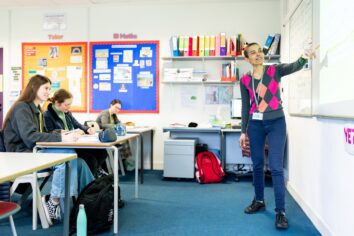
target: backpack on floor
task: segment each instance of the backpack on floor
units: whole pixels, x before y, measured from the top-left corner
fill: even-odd
[[[196,167],[196,178],[199,183],[215,183],[220,182],[222,181],[225,174],[220,163],[220,161],[212,152],[206,151],[207,152],[202,152],[197,155],[195,167]]]
[[[114,179],[113,175],[108,175],[96,179],[86,186],[79,195],[78,198],[73,207],[70,214],[70,234],[76,233],[76,221],[79,209],[79,204],[84,204],[87,218],[87,231],[89,235],[96,233],[101,232],[110,228],[113,223],[114,211],[114,186],[113,188]],[[119,208],[123,208],[124,204],[123,200],[121,200],[120,189],[118,186],[118,204]]]

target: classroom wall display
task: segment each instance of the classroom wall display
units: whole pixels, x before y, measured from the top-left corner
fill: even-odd
[[[303,0],[289,21],[289,58],[291,62],[296,61],[301,55],[307,47],[312,47],[313,31],[313,19],[312,21],[313,13],[312,14],[313,8],[312,0]],[[289,99],[289,111],[290,115],[311,116],[312,114],[312,72],[310,67],[307,64],[304,69],[289,76]]]
[[[77,112],[87,112],[87,42],[62,42],[60,43],[22,43],[22,89],[26,86],[29,80],[33,75],[38,74],[44,75],[51,79],[52,83],[52,92],[62,88],[66,89],[72,93],[73,95],[72,111]]]
[[[115,41],[111,42],[90,42],[90,92],[91,96],[90,105],[90,112],[99,112],[108,108],[111,100],[118,99],[122,101],[122,113],[159,113],[159,41]]]

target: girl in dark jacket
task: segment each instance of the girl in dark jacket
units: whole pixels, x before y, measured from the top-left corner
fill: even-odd
[[[73,95],[68,91],[64,89],[58,89],[54,94],[52,98],[48,99],[51,103],[48,105],[47,110],[43,113],[46,126],[49,131],[63,132],[72,130],[76,129],[79,134],[95,134],[96,131],[94,127],[85,126],[79,123],[74,117],[70,111],[71,105],[73,101]],[[107,156],[107,152],[102,149],[75,149],[79,157],[85,160],[93,174],[96,175],[99,169],[100,173],[104,172],[100,167],[105,160]]]

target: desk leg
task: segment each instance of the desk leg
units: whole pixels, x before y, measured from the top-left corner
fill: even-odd
[[[44,207],[41,203],[41,193],[39,188],[38,186],[37,173],[36,171],[33,175],[32,192],[32,202],[33,200],[32,212],[33,216],[32,217],[32,229],[35,230],[37,229],[38,216],[39,214],[41,224],[43,229],[49,228],[49,225],[44,212]],[[37,153],[39,148],[35,147],[33,149],[33,153]],[[38,210],[38,214],[37,216],[37,212]]]
[[[37,172],[34,172],[33,175],[32,193],[32,199],[33,197],[32,204],[33,204],[32,209],[32,229],[35,230],[37,229]]]
[[[143,184],[144,180],[143,181],[144,176],[143,178],[144,172],[143,174],[144,170],[144,153],[143,134],[141,134],[139,135],[140,145],[140,183]]]
[[[221,132],[221,138],[220,142],[221,141],[220,145],[221,149],[221,156],[222,160],[221,161],[222,167],[225,173],[226,171],[226,147],[225,134],[224,136],[223,132]]]
[[[70,208],[70,199],[71,201],[70,194],[70,183],[71,169],[69,165],[69,162],[65,162],[65,202],[64,219],[64,226],[63,235],[65,236],[69,235],[69,226]]]
[[[153,142],[154,130],[149,131],[151,132],[150,140],[151,144],[150,151],[150,169],[153,170],[153,150],[154,144]]]
[[[119,152],[117,147],[113,146],[111,148],[113,149],[114,155],[114,169],[113,173],[114,177],[114,228],[113,233],[116,234],[118,233],[118,189],[119,181],[118,174],[119,168],[118,164]],[[107,150],[108,152],[108,149]]]
[[[138,172],[139,162],[139,158],[136,158],[135,161],[135,198],[138,198]],[[141,145],[140,145],[142,141],[142,140],[141,136],[138,136],[137,142],[138,154],[142,155],[141,154],[142,150],[141,149]],[[141,162],[141,166],[143,165]]]

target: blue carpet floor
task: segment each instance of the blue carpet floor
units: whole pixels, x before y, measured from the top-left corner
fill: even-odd
[[[164,235],[169,236],[174,235],[178,236],[189,235],[208,235],[212,236],[221,235],[245,235],[249,236],[254,235],[270,236],[277,235],[321,235],[291,196],[287,192],[286,197],[287,216],[289,219],[289,229],[281,231],[275,229],[274,222],[275,218],[274,207],[275,209],[273,190],[269,182],[265,190],[266,211],[257,214],[249,215],[243,213],[243,209],[250,203],[253,197],[253,189],[251,179],[246,177],[239,182],[235,182],[233,175],[229,175],[226,181],[222,183],[201,185],[192,180],[162,179],[162,171],[145,171],[144,184],[139,186],[139,198],[134,200],[134,177],[132,173],[120,178],[120,184],[122,191],[122,197],[126,203],[124,208],[119,210],[119,235],[143,235],[149,236]],[[19,236],[24,235],[62,235],[62,224],[58,223],[46,230],[40,229],[36,231],[32,231],[31,209],[26,207],[14,216],[14,219]],[[11,235],[11,231],[8,220],[0,220],[0,236]],[[112,235],[111,230],[99,235]]]

